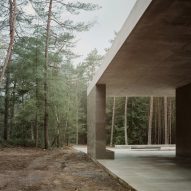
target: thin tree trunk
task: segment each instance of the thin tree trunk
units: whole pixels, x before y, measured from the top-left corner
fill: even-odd
[[[64,132],[65,136],[64,135],[65,139],[64,137],[65,143],[65,145],[68,146],[69,145],[69,141],[67,140],[69,140],[68,133],[69,130],[67,129],[69,128],[68,125],[68,119],[66,119],[65,124],[65,134]]]
[[[125,99],[125,103],[124,114],[124,127],[125,141],[125,145],[128,145],[128,141],[127,128],[127,108],[128,102],[128,98],[126,95]]]
[[[35,131],[35,147],[38,147],[38,141],[39,137],[38,128],[38,114],[36,111],[35,118],[35,129],[34,127]]]
[[[76,115],[76,145],[80,144],[79,143],[79,130],[78,117],[78,110],[77,108]]]
[[[157,133],[158,135],[157,128],[157,98],[156,97],[152,99],[154,99],[153,103],[154,102],[153,106],[154,108],[154,117],[155,131],[155,138],[154,143],[157,144]]]
[[[57,143],[57,147],[60,147],[60,124],[57,110],[56,105],[55,107],[55,111],[57,126],[57,133],[56,137]]]
[[[9,86],[10,84],[10,75],[9,68],[6,72],[6,77],[5,92],[5,104],[4,119],[4,135],[3,137],[6,142],[8,140],[9,124],[9,106],[10,94],[9,96],[10,92]]]
[[[6,69],[11,60],[12,52],[14,44],[15,35],[16,21],[16,0],[9,0],[9,28],[10,32],[9,37],[10,35],[10,40],[7,52],[3,66],[2,71],[0,75],[0,81],[1,83],[5,74]]]
[[[36,106],[35,121],[34,127],[35,133],[35,147],[38,147],[39,137],[38,121],[38,81],[36,77],[36,94],[35,92],[36,96]]]
[[[172,101],[170,97],[169,99],[169,113],[168,117],[169,121],[168,120],[169,128],[169,144],[171,144],[171,134],[172,120]]]
[[[167,98],[165,95],[164,100],[164,128],[165,140],[165,144],[168,144],[168,121],[167,123],[168,118],[166,117],[168,117],[167,108]]]
[[[31,127],[31,140],[34,141],[34,128],[32,120],[30,123]]]
[[[48,78],[48,48],[49,44],[50,30],[50,26],[52,11],[52,4],[53,0],[50,0],[49,3],[49,7],[48,16],[46,32],[46,39],[45,52],[45,56],[44,73],[44,146],[46,150],[48,147]]]
[[[16,80],[14,83],[12,97],[12,102],[11,113],[10,128],[9,133],[9,137],[13,136],[12,135],[12,132],[14,128],[14,123],[15,109],[15,96],[16,84]]]
[[[153,113],[153,96],[151,96],[150,99],[150,103],[149,116],[148,131],[148,145],[151,145],[152,143],[152,127]]]
[[[65,125],[64,132],[64,141],[67,146],[68,146],[69,140],[69,133],[68,120],[69,116],[68,118],[69,108],[69,95],[67,93],[68,98],[67,101],[67,105],[66,110],[67,108],[66,112],[67,110],[66,115]]]
[[[35,128],[34,126],[35,130],[35,147],[38,147],[39,131],[38,133],[38,108],[39,110],[38,103],[38,75],[37,77],[38,69],[38,48],[37,39],[36,41],[36,51],[35,55],[36,53],[35,57],[36,55],[35,64],[35,69],[36,77],[35,75],[36,87],[35,93],[36,101],[36,106],[35,121]]]
[[[115,116],[115,102],[116,100],[114,96],[113,99],[113,104],[112,115],[112,119],[111,132],[110,142],[110,146],[114,145],[113,144],[113,136],[114,130]]]
[[[77,146],[79,142],[78,138],[79,140],[79,127],[78,120],[79,116],[78,101],[78,83],[76,79],[76,144]]]
[[[157,103],[158,102],[157,104],[158,112],[158,144],[161,144],[161,110],[160,97],[156,98],[158,99]]]

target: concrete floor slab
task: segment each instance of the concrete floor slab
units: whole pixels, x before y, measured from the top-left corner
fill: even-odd
[[[190,159],[181,159],[175,158],[175,151],[142,150],[118,149],[110,149],[115,152],[115,160],[97,160],[101,164],[111,172],[130,185],[134,188],[139,191],[181,191],[179,190],[187,191],[191,191],[191,163]],[[87,152],[87,147],[73,147],[76,149],[83,152]]]

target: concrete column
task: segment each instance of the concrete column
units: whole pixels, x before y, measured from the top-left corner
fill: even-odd
[[[176,94],[176,155],[182,157],[191,157],[191,84],[185,86],[178,88],[177,87]]]
[[[88,116],[88,153],[92,158],[99,159],[113,159],[115,154],[111,151],[106,150],[106,134],[105,130],[106,108],[106,89],[105,85],[96,85],[91,91],[88,96],[87,110]]]

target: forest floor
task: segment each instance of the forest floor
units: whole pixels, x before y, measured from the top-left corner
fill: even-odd
[[[0,190],[7,191],[124,191],[128,189],[119,184],[117,181],[110,176],[100,167],[93,162],[83,153],[74,150],[70,148],[47,150],[38,149],[30,148],[0,148]]]

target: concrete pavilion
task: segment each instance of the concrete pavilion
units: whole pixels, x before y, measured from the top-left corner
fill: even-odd
[[[176,96],[176,150],[176,156],[191,157],[191,0],[138,0],[137,1],[117,37],[112,47],[105,58],[100,69],[95,76],[88,89],[88,154],[92,157],[98,159],[110,159],[114,158],[113,152],[106,150],[105,129],[105,118],[106,96]]]

